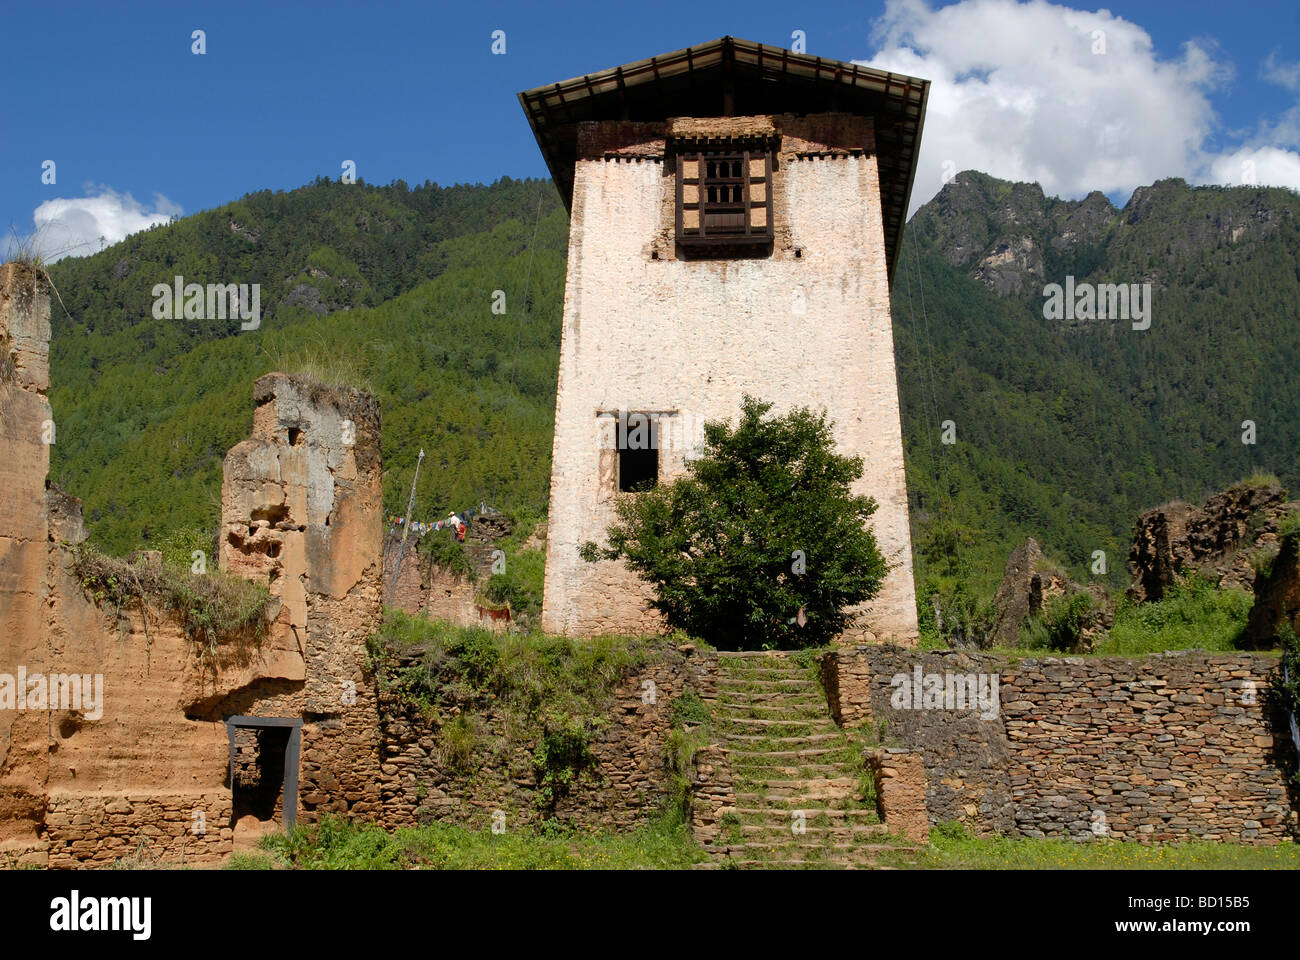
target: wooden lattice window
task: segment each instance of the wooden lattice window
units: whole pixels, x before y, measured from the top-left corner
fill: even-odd
[[[732,253],[752,253],[770,249],[773,237],[772,222],[771,158],[769,151],[756,149],[728,149],[714,150],[688,149],[677,152],[676,236],[678,243],[689,250],[725,255]]]

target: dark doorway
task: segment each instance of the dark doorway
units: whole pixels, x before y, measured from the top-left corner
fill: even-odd
[[[230,748],[229,780],[232,793],[232,824],[250,815],[263,822],[273,821],[279,816],[286,830],[295,825],[298,801],[298,775],[301,719],[237,716],[226,719]]]

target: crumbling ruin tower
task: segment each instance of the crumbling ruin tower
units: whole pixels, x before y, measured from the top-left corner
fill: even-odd
[[[585,563],[577,552],[584,541],[603,542],[618,497],[679,475],[707,420],[736,418],[743,393],[773,402],[776,413],[798,406],[824,407],[835,424],[840,452],[863,457],[865,470],[854,491],[878,500],[872,526],[892,572],[848,635],[914,641],[917,625],[889,291],[898,258],[923,121],[929,82],[728,38],[519,94],[571,219],[553,457],[543,628],[568,635],[655,629],[647,588],[618,562]]]
[[[45,488],[53,426],[51,407],[48,401],[50,317],[48,297],[43,282],[32,268],[12,263],[0,266],[0,671],[13,675],[20,665],[35,674],[46,669],[46,648],[43,626],[48,535]],[[36,832],[43,817],[48,745],[48,719],[43,712],[17,710],[12,707],[0,710],[0,849],[19,859],[41,845]]]
[[[303,685],[268,686],[250,693],[247,715],[301,720],[301,801],[308,818],[323,810],[369,817],[378,813],[379,730],[375,694],[365,674],[366,638],[379,626],[382,600],[382,509],[379,405],[374,398],[358,391],[330,388],[301,377],[272,372],[256,381],[253,436],[232,448],[225,459],[219,560],[223,570],[266,582],[279,606],[271,626],[270,646],[284,651],[288,661],[297,649]],[[224,712],[239,712],[230,702]]]

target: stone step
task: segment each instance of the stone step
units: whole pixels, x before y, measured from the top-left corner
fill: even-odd
[[[836,823],[832,826],[824,827],[805,825],[802,834],[797,834],[784,823],[743,823],[733,828],[748,836],[768,836],[768,838],[793,839],[797,836],[830,836],[837,839],[855,838],[853,836],[872,836],[889,833],[883,823]]]
[[[833,722],[828,719],[794,719],[788,720],[744,717],[724,717],[716,719],[727,723],[740,725],[812,727],[816,726],[830,728],[825,732],[832,732],[836,729]]]
[[[795,844],[775,848],[776,853],[801,853],[831,851],[838,853],[853,853],[872,854],[884,852],[910,851],[917,848],[880,843],[849,844],[845,843],[833,843],[818,847],[808,847]],[[714,851],[725,854],[750,851],[761,852],[774,852],[772,845],[750,843],[729,844]]]
[[[780,818],[801,810],[806,816],[813,817],[822,812],[843,813],[859,809],[866,821],[875,816],[875,809],[869,809],[857,790],[847,791],[838,794],[818,793],[814,796],[808,796],[803,793],[765,793],[761,791],[741,790],[736,792],[736,802],[752,812],[741,818],[749,822],[758,822],[758,818],[769,816]]]
[[[878,814],[874,810],[864,809],[841,810],[830,808],[805,808],[806,818],[811,820],[821,815],[825,815],[832,819],[861,820],[874,823],[879,822]],[[789,810],[777,810],[770,807],[738,807],[733,810],[739,816],[767,816],[789,820]]]
[[[835,764],[818,764],[805,767],[773,765],[763,766],[750,766],[735,772],[734,778],[738,789],[750,784],[761,785],[766,784],[771,777],[788,778],[831,778],[851,775],[853,771]]]
[[[804,760],[793,758],[759,754],[742,757],[733,757],[731,766],[736,782],[765,782],[770,779],[785,779],[810,778],[827,774],[833,777],[859,775],[859,769],[851,764],[840,762],[834,757],[815,757]]]
[[[725,737],[727,741],[750,742],[764,741],[774,744],[795,744],[830,741],[843,741],[843,735],[839,733],[823,733],[799,737],[770,737],[759,734],[748,735],[744,734],[733,734]]]
[[[720,676],[716,684],[718,690],[754,687],[764,689],[777,686],[792,685],[802,689],[816,689],[820,691],[820,686],[810,679],[797,677],[791,677],[786,679],[764,680],[753,680],[731,679]]]
[[[754,751],[735,749],[724,745],[723,749],[731,756],[743,758],[751,757],[760,758],[780,758],[818,756],[823,756],[839,751],[828,748],[811,748],[803,750],[783,751]]]
[[[726,728],[717,730],[717,740],[728,743],[732,735],[752,735],[766,732],[771,739],[791,740],[800,739],[807,743],[811,737],[833,732],[817,726],[794,726],[781,722],[764,723],[753,721],[736,721],[725,724]],[[737,741],[736,745],[740,750],[751,752],[758,756],[766,754],[780,754],[783,750],[774,750],[766,746],[760,741]],[[846,746],[836,746],[831,742],[823,741],[819,749],[846,753]]]
[[[859,782],[856,777],[842,776],[833,778],[815,778],[772,780],[766,781],[766,786],[772,790],[797,790],[802,789],[811,790],[834,789],[849,787],[856,788]]]
[[[758,705],[768,706],[786,704],[803,707],[815,706],[826,712],[827,708],[825,698],[818,693],[766,692],[751,692],[736,690],[729,690],[720,693],[720,697],[726,697],[728,702],[720,705],[740,704],[745,706]]]
[[[860,869],[863,865],[832,860],[801,860],[792,859],[771,861],[757,860],[744,860],[734,861],[734,867],[742,869],[752,869],[763,870],[799,868],[804,869]]]
[[[801,672],[809,677],[813,676],[812,672],[805,666],[787,659],[767,658],[735,658],[726,657],[718,659],[718,671],[720,675],[725,675],[740,672],[756,670],[779,670],[795,672]]]
[[[833,733],[837,731],[833,723],[823,714],[804,713],[802,715],[788,711],[780,712],[765,712],[732,710],[724,712],[720,711],[714,714],[715,724],[732,725],[755,721],[771,724],[791,723],[821,727],[823,733]]]
[[[718,711],[761,711],[765,714],[774,711],[781,715],[795,717],[825,717],[829,720],[829,715],[824,704],[819,704],[815,702],[799,703],[778,699],[771,702],[722,702],[717,705]]]

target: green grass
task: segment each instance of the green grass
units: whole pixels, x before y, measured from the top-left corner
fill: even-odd
[[[235,854],[226,865],[227,869],[488,869],[522,870],[685,869],[707,857],[695,844],[681,818],[670,814],[634,830],[622,832],[560,828],[508,830],[501,835],[440,823],[388,832],[374,825],[357,825],[328,817],[317,827],[300,828],[262,838],[260,854]]]
[[[932,831],[930,847],[916,854],[889,854],[893,865],[929,869],[1300,869],[1300,847],[1291,842],[1270,846],[1251,846],[1233,843],[1200,841],[1174,844],[1145,844],[1112,840],[1073,841],[1024,838],[989,837],[975,838],[943,825]]]
[[[1094,655],[1133,656],[1169,650],[1198,649],[1225,652],[1235,650],[1238,638],[1245,628],[1253,597],[1249,592],[1235,589],[1220,589],[1197,576],[1175,585],[1164,599],[1139,605],[1122,598],[1117,608],[1112,629],[1093,648]]]
[[[577,640],[535,632],[500,633],[476,627],[460,627],[388,609],[378,632],[367,642],[371,660],[381,671],[380,684],[396,686],[403,698],[416,705],[430,708],[443,701],[471,702],[491,698],[493,709],[521,722],[545,715],[579,715],[603,719],[618,682],[654,659],[668,641],[653,638],[605,636]],[[396,668],[393,657],[416,659],[412,666]]]

